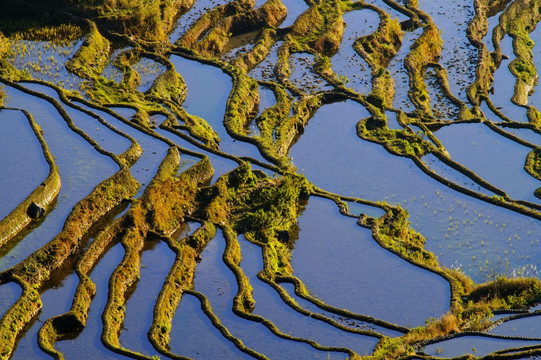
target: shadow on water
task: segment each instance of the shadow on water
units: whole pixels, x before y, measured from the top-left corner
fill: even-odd
[[[71,307],[73,298],[78,282],[78,277],[75,272],[71,272],[57,284],[41,293],[42,309],[37,319],[27,331],[18,343],[12,359],[50,359],[50,356],[43,352],[38,346],[38,333],[43,323],[50,318],[67,312]]]
[[[412,327],[425,324],[425,319],[432,317],[436,318],[449,310],[450,287],[447,281],[441,277],[409,263],[380,247],[372,237],[371,230],[359,227],[354,219],[340,215],[334,203],[325,199],[311,198],[305,210],[299,219],[300,234],[293,251],[291,261],[295,275],[303,281],[312,295],[336,307],[386,320],[403,326]],[[430,292],[430,298],[419,296]],[[409,300],[416,298],[415,303]]]
[[[222,255],[225,249],[225,240],[220,229],[216,236],[206,247],[202,254],[202,260],[196,269],[195,280],[195,289],[207,296],[214,312],[223,324],[233,335],[237,337],[248,347],[263,354],[271,359],[327,359],[327,353],[318,351],[306,344],[282,339],[276,336],[260,323],[253,322],[239,317],[232,312],[233,299],[237,291],[237,287],[235,277],[231,271],[227,268],[222,259]],[[328,355],[333,359],[346,358],[337,352]]]
[[[107,349],[101,342],[101,335],[102,323],[101,316],[107,302],[109,278],[116,267],[121,261],[124,255],[124,250],[121,244],[116,244],[102,257],[90,275],[91,280],[96,284],[96,294],[91,304],[86,327],[80,335],[74,339],[61,341],[55,344],[55,348],[59,351],[63,353],[66,359],[76,359],[82,354],[92,354],[93,357],[103,359],[128,359],[128,358]]]
[[[6,216],[22,202],[24,201],[27,196],[45,180],[49,172],[49,166],[45,159],[42,148],[25,115],[21,111],[2,110],[0,113],[0,153],[5,155],[0,157],[0,205],[0,220]]]
[[[8,252],[0,261],[0,270],[4,270],[17,263],[48,242],[61,230],[67,216],[75,204],[90,193],[96,185],[118,171],[118,165],[111,159],[99,153],[85,140],[80,136],[72,131],[54,108],[47,102],[43,100],[6,86],[5,90],[8,96],[8,106],[25,109],[34,115],[36,123],[41,127],[45,139],[59,169],[62,185],[56,206],[48,215],[41,225],[28,235]]]
[[[142,253],[140,278],[130,291],[133,291],[130,295],[126,305],[126,316],[124,320],[123,329],[120,335],[120,342],[122,346],[128,349],[142,353],[150,356],[157,355],[157,351],[152,346],[147,337],[147,333],[151,326],[153,318],[153,312],[155,304],[166,277],[175,260],[175,253],[162,241],[147,241]]]
[[[239,241],[241,247],[242,259],[241,265],[253,288],[253,296],[256,303],[254,313],[262,316],[271,321],[284,333],[294,336],[313,340],[324,346],[331,346],[348,348],[360,355],[371,354],[379,339],[362,335],[345,332],[319,320],[303,315],[291,309],[280,297],[274,289],[257,278],[257,273],[263,269],[263,261],[260,247],[247,241],[244,236],[240,236]]]

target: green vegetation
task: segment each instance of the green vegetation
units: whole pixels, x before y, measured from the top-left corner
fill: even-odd
[[[196,297],[212,325],[239,350],[261,360],[266,357],[246,346],[221,323],[205,294],[194,290],[194,275],[204,249],[220,231],[227,242],[222,259],[235,278],[237,292],[233,300],[233,313],[267,328],[279,338],[305,343],[322,352],[340,352],[355,360],[362,356],[349,349],[327,346],[286,333],[257,312],[249,278],[243,273],[239,234],[262,249],[263,267],[257,277],[274,289],[291,310],[330,325],[336,329],[380,340],[369,359],[432,358],[415,352],[419,344],[443,337],[488,329],[495,310],[525,309],[541,301],[541,281],[535,278],[509,277],[497,273],[486,283],[476,284],[460,270],[443,267],[435,254],[425,249],[425,238],[410,226],[408,212],[403,207],[333,194],[316,188],[296,169],[288,153],[316,112],[325,105],[347,99],[366,109],[371,115],[357,122],[356,133],[360,139],[377,143],[394,155],[406,157],[437,181],[466,195],[541,220],[540,205],[510,198],[504,191],[496,188],[465,167],[453,161],[433,132],[452,122],[486,122],[493,131],[500,125],[484,117],[480,109],[482,101],[506,124],[514,124],[489,100],[495,71],[504,57],[498,44],[506,34],[512,37],[515,58],[509,67],[516,80],[513,102],[527,108],[530,131],[540,128],[541,112],[526,103],[537,80],[530,34],[541,19],[539,1],[502,1],[476,0],[476,13],[469,25],[468,37],[479,50],[476,76],[468,90],[468,104],[451,92],[446,67],[439,63],[443,45],[441,30],[413,1],[384,3],[410,18],[402,23],[375,5],[345,0],[307,1],[308,7],[289,28],[279,28],[288,11],[280,0],[269,0],[257,8],[252,0],[234,0],[204,11],[173,44],[167,40],[176,21],[194,4],[192,0],[95,0],[91,1],[55,0],[47,2],[14,0],[13,9],[0,16],[0,74],[2,83],[53,104],[70,128],[120,167],[119,172],[102,182],[73,208],[60,232],[51,241],[24,260],[0,274],[0,283],[16,282],[24,289],[22,295],[0,320],[0,358],[10,358],[20,337],[40,312],[43,286],[72,262],[79,280],[70,311],[46,320],[39,333],[39,347],[56,358],[63,358],[54,343],[80,334],[86,325],[96,288],[89,275],[110,247],[121,242],[126,254],[110,278],[107,303],[103,316],[102,342],[113,351],[132,358],[149,359],[120,342],[128,300],[141,274],[141,254],[147,245],[164,240],[176,257],[156,300],[148,338],[162,356],[181,358],[170,349],[174,314],[185,294]],[[331,306],[316,298],[296,276],[290,258],[300,231],[297,220],[310,196],[323,196],[335,201],[343,215],[355,217],[348,212],[346,201],[382,208],[385,214],[378,218],[360,214],[357,224],[370,230],[376,243],[410,263],[444,278],[451,286],[450,310],[437,319],[427,319],[426,324],[412,329]],[[171,147],[141,196],[134,198],[139,186],[130,169],[145,150],[130,136],[131,147],[119,156],[107,151],[80,129],[63,107],[79,110],[108,126],[95,109],[114,115],[108,107],[121,107],[136,110],[131,120],[113,115],[136,130]],[[185,101],[188,90],[179,70],[167,58],[173,53],[223,70],[234,81],[222,122],[232,139],[221,139],[205,119],[191,114]],[[353,79],[332,73],[333,56],[339,51],[344,31],[343,13],[364,9],[377,11],[381,23],[373,33],[355,40],[353,49],[370,65],[371,85],[366,96],[344,86]],[[52,155],[31,115],[26,113],[51,169],[48,178],[0,224],[0,246],[31,222],[26,212],[31,201],[47,208],[58,194],[61,180]],[[424,29],[402,61],[409,78],[408,96],[416,109],[410,112],[394,105],[395,81],[388,67],[398,54],[405,34],[419,25]],[[316,58],[305,70],[329,84],[320,92],[291,82],[290,55],[303,52]],[[433,69],[443,96],[458,108],[456,118],[444,122],[431,106],[426,83],[426,69]],[[421,159],[429,153],[493,194],[479,193],[436,175]],[[221,152],[220,141],[237,141],[256,146],[266,161]],[[541,149],[509,135],[509,139],[531,148],[524,167],[529,174],[541,180]],[[236,162],[239,166],[211,182],[214,171],[206,152]],[[399,332],[403,335],[391,339],[370,328],[352,328],[335,318],[341,316]],[[257,40],[232,59],[222,55],[233,45],[232,37],[247,34]],[[59,95],[59,101],[11,82],[24,79],[51,86]],[[4,21],[24,5],[30,15],[46,10],[52,14],[45,24],[27,19]],[[483,40],[487,30],[487,18],[503,11],[494,34],[495,53],[488,52]],[[73,79],[73,92],[50,74],[59,70],[44,62],[43,53],[55,50],[46,60],[68,70]],[[335,315],[329,316],[301,307],[279,283],[294,284],[296,295]],[[277,61],[264,70],[259,80],[250,71],[261,66],[278,40]],[[262,86],[273,91],[276,100],[258,115]],[[200,159],[192,166],[179,172],[184,154]],[[159,133],[152,115],[165,117],[159,128],[171,131],[171,139]],[[391,129],[384,114],[395,112],[400,129]],[[15,60],[35,53],[36,60],[23,68]],[[197,230],[179,237],[188,222],[201,224]],[[9,106],[9,100],[0,88],[0,107]],[[202,152],[180,148],[184,140]],[[137,90],[153,76],[152,85],[143,92]],[[271,176],[252,168],[252,164],[275,173]],[[51,76],[46,82],[37,80],[43,72]],[[117,214],[129,201],[128,211]],[[160,70],[152,73],[150,62]],[[410,125],[422,128],[416,134]],[[534,194],[541,199],[541,187]]]

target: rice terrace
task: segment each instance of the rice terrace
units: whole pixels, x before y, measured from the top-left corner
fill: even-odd
[[[541,64],[541,0],[12,0],[0,4],[0,359],[541,359],[541,93],[538,74]]]

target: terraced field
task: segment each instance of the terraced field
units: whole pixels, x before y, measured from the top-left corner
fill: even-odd
[[[537,91],[541,56],[541,0],[430,1],[426,0],[267,0],[53,1],[16,0],[0,7],[0,327],[0,359],[124,359],[434,359],[438,358],[541,359],[541,97]]]

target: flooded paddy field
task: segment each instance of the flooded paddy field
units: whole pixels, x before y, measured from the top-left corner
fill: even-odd
[[[0,359],[412,359],[458,358],[525,359],[541,357],[541,104],[538,81],[541,5],[538,0],[472,1],[197,0],[191,1],[76,2],[59,0],[55,5],[16,0],[0,14],[0,349]]]

